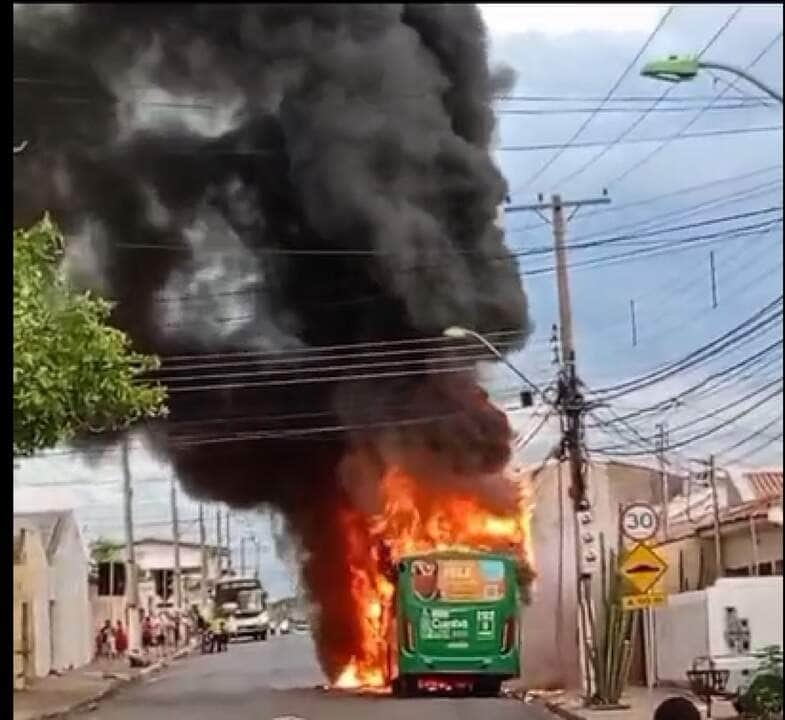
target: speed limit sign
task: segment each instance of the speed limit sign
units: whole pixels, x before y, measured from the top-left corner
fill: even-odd
[[[630,539],[639,542],[647,540],[655,536],[658,528],[658,517],[653,507],[645,503],[635,503],[626,507],[622,514],[621,522],[624,535]]]

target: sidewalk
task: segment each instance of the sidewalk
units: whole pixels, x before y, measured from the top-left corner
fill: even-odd
[[[656,688],[651,690],[641,687],[630,687],[621,699],[621,704],[630,708],[605,710],[588,708],[583,705],[582,699],[575,694],[545,694],[537,700],[545,705],[550,711],[566,720],[652,720],[655,710],[659,704],[668,698],[677,696],[686,697],[696,705],[704,719],[706,715],[706,705],[687,690],[676,688]],[[712,720],[721,720],[738,717],[731,703],[726,701],[714,700],[712,704]]]
[[[50,676],[33,680],[26,689],[13,692],[13,720],[41,720],[60,717],[68,713],[97,702],[123,685],[135,681],[167,666],[171,661],[183,657],[193,651],[196,646],[190,645],[160,659],[153,659],[149,666],[142,668],[130,668],[128,659],[117,660],[101,659],[82,667],[59,676]]]

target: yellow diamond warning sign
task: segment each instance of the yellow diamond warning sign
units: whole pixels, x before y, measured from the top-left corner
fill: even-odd
[[[637,545],[628,553],[621,566],[620,570],[623,576],[637,592],[642,594],[648,592],[661,578],[667,570],[667,564],[652,549],[641,543]]]

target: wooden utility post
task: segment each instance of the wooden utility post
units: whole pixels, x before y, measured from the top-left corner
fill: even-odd
[[[198,504],[198,516],[200,540],[201,552],[201,569],[200,600],[202,608],[206,608],[208,599],[207,592],[208,570],[208,561],[206,539],[206,531],[204,519],[204,507],[202,503]]]
[[[170,487],[170,493],[172,520],[172,528],[174,559],[174,584],[175,606],[178,611],[182,606],[182,589],[180,559],[180,543],[177,500],[176,479],[172,476]]]
[[[129,640],[129,649],[135,650],[139,648],[141,639],[138,612],[139,601],[138,584],[138,577],[135,559],[132,504],[133,496],[129,451],[129,441],[126,435],[121,446],[121,458],[123,474],[124,496],[124,514],[126,545],[126,602],[129,612],[127,620]]]

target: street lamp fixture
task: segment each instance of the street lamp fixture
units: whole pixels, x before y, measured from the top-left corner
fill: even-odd
[[[640,72],[641,76],[663,81],[676,83],[693,80],[702,69],[713,69],[728,72],[746,80],[782,104],[783,100],[782,95],[778,93],[760,80],[742,69],[725,63],[700,59],[696,56],[685,56],[671,55],[666,58],[652,61],[644,65]]]
[[[530,387],[532,388],[535,393],[540,394],[539,388],[532,382],[516,367],[489,341],[479,333],[459,326],[453,326],[446,328],[443,332],[443,336],[455,339],[463,339],[471,337],[475,339],[485,346],[488,350],[509,368]],[[521,392],[521,402],[523,407],[531,407],[533,404],[532,394],[528,391]]]

